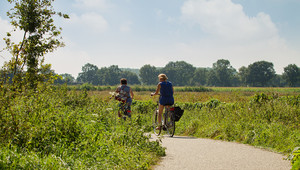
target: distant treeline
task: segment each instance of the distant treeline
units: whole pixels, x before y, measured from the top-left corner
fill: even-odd
[[[82,84],[86,83],[94,85],[118,85],[121,78],[125,78],[128,80],[128,84],[135,85],[156,85],[158,81],[157,75],[161,73],[166,74],[171,82],[176,86],[205,86],[228,87],[237,87],[241,86],[258,87],[300,87],[300,68],[295,64],[291,64],[285,67],[283,75],[276,74],[273,63],[265,61],[261,61],[255,62],[247,67],[243,66],[237,70],[233,68],[228,60],[221,59],[213,64],[212,68],[197,68],[190,64],[184,61],[169,62],[165,67],[159,68],[147,64],[139,69],[122,69],[115,65],[99,68],[95,65],[88,63],[83,66],[81,71],[76,79],[69,74],[61,74],[61,79],[57,80],[56,83],[61,84],[67,83],[68,84]]]

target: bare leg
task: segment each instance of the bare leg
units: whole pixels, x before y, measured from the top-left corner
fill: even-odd
[[[158,118],[159,126],[161,126],[162,118],[162,117],[164,106],[159,104],[159,109]]]

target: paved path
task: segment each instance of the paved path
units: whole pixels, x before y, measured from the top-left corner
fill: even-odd
[[[158,165],[153,168],[156,170],[226,170],[290,170],[291,168],[290,161],[284,160],[286,157],[280,154],[275,153],[260,149],[250,146],[242,144],[214,140],[208,139],[202,139],[187,137],[175,136],[172,138],[166,136],[162,138],[162,145],[167,148],[166,151],[166,155]],[[154,134],[151,139],[156,141],[157,137]]]

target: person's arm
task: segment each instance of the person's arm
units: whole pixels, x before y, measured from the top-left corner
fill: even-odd
[[[120,92],[120,90],[118,86],[115,92],[118,93]]]
[[[161,84],[159,84],[158,83],[157,88],[155,93],[151,93],[151,97],[152,96],[159,94],[161,86]]]
[[[134,98],[134,94],[131,88],[130,89],[130,93],[132,100]]]

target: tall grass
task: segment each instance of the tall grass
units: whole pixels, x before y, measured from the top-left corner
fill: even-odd
[[[59,88],[49,88],[42,92],[32,92],[29,94],[24,94],[16,95],[8,100],[9,93],[2,94],[0,110],[1,111],[0,122],[0,169],[148,169],[161,156],[165,154],[164,149],[160,146],[158,142],[150,142],[149,137],[144,135],[146,128],[143,116],[135,115],[131,121],[120,121],[116,116],[118,108],[117,103],[112,101],[108,102],[93,96],[89,96],[86,91],[77,92]]]
[[[188,93],[184,92],[180,93],[175,93],[176,104],[185,110],[184,114],[180,121],[176,123],[176,135],[185,135],[220,140],[233,141],[251,145],[268,149],[288,155],[296,155],[291,159],[294,166],[298,165],[300,160],[299,149],[293,152],[294,149],[300,146],[300,95],[296,93],[287,96],[285,90],[280,93],[257,93],[250,96],[248,92],[230,92]],[[146,100],[148,97],[144,97],[145,101],[138,102],[138,110],[143,110],[151,114],[151,108],[155,107],[155,100]],[[206,102],[202,100],[207,99]]]
[[[215,98],[203,103],[179,103],[185,110],[184,116],[181,119],[176,125],[176,130],[177,134],[206,138],[210,138],[220,140],[233,141],[269,149],[278,152],[286,154],[291,154],[294,149],[300,146],[300,95],[294,96],[285,96],[281,97],[276,95],[267,95],[263,93],[254,96],[248,101],[243,101],[231,103],[225,103]],[[300,158],[295,162],[300,161]]]
[[[196,104],[192,107],[183,105],[181,106],[186,109],[185,115],[179,123],[178,121],[177,132],[182,134],[232,141],[236,141],[249,144],[271,148],[279,152],[288,153],[292,151],[296,146],[300,146],[300,102],[300,95],[296,96],[281,97],[275,96],[268,96],[262,93],[254,96],[251,100],[247,102],[223,103],[218,100],[211,100],[205,103]]]
[[[158,142],[150,142],[148,136],[143,135],[151,130],[151,117],[156,104],[156,99],[150,97],[149,91],[135,91],[135,99],[132,106],[133,116],[130,121],[122,121],[117,118],[118,103],[109,99],[109,94],[107,90],[113,91],[116,87],[100,87],[106,90],[99,89],[91,90],[88,84],[83,91],[60,86],[50,87],[33,92],[29,92],[18,94],[8,91],[1,91],[0,104],[0,169],[149,169],[161,156],[165,155],[165,151]],[[197,92],[175,91],[176,104],[186,110],[180,121],[176,123],[176,135],[185,135],[238,142],[266,148],[287,154],[291,153],[300,143],[300,96],[298,91],[281,91],[275,92],[274,90],[261,92],[243,90],[239,91],[217,91],[213,88],[213,91]],[[294,166],[299,164],[299,155],[297,150],[291,155],[296,155],[292,158]]]

